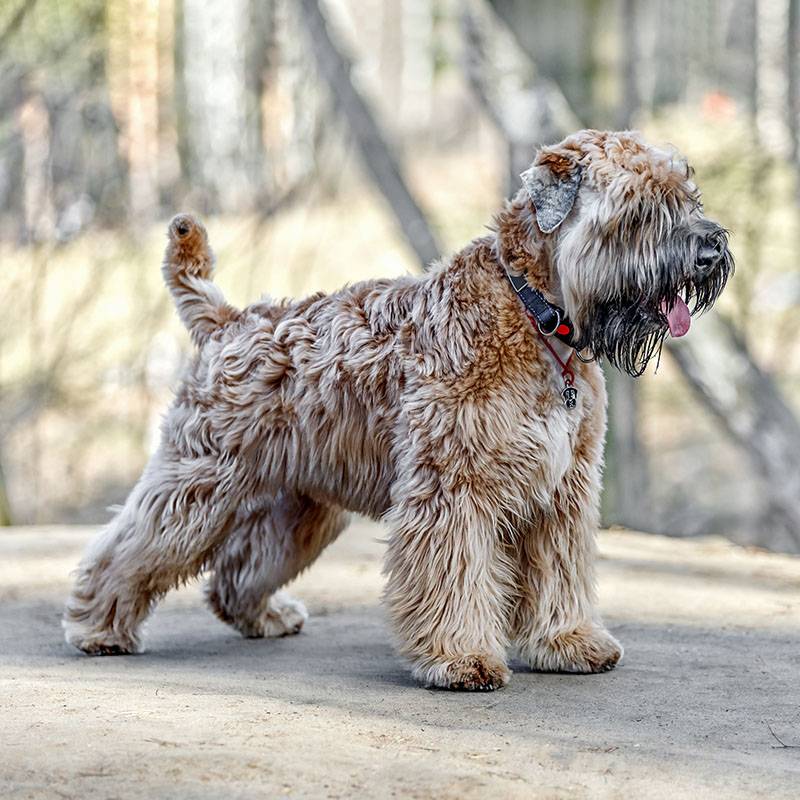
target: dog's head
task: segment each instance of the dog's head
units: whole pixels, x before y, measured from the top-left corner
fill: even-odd
[[[692,315],[710,307],[720,294],[734,266],[724,228],[704,216],[699,192],[687,162],[676,151],[659,149],[645,143],[636,132],[582,131],[539,151],[531,168],[522,175],[524,189],[530,199],[531,223],[549,241],[556,288],[576,329],[576,346],[608,359],[612,365],[635,376],[643,372],[650,358],[659,350],[667,334],[680,337],[688,331]]]

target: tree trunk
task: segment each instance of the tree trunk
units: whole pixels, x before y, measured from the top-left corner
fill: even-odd
[[[640,95],[637,83],[637,78],[639,62],[637,37],[639,29],[637,11],[637,0],[623,0],[619,25],[620,35],[622,42],[621,52],[622,56],[621,65],[621,72],[622,98],[619,109],[618,125],[620,129],[627,129],[631,128],[635,115],[639,112],[640,102]]]
[[[158,154],[157,175],[160,205],[166,209],[174,210],[180,186],[180,162],[178,150],[178,113],[175,53],[177,49],[176,12],[175,6],[176,0],[160,0],[158,6],[158,37],[157,46],[158,72],[157,103],[158,125]]]
[[[786,32],[786,91],[787,125],[790,141],[790,156],[793,164],[798,164],[798,99],[797,60],[798,42],[798,34],[800,30],[800,0],[789,0],[788,17]]]
[[[48,110],[41,96],[37,94],[29,97],[17,111],[17,122],[24,149],[24,181],[23,192],[26,230],[26,236],[29,241],[46,241],[54,235],[56,219],[52,190],[51,127]]]
[[[604,519],[607,524],[616,523],[632,528],[647,529],[648,523],[646,516],[650,510],[649,489],[649,468],[646,450],[641,443],[639,412],[639,384],[632,378],[604,364],[609,398],[609,408],[603,506]],[[639,106],[639,93],[637,83],[637,65],[638,61],[636,0],[623,0],[618,28],[622,42],[622,57],[620,73],[621,101],[618,113],[618,124],[621,129],[631,128]]]
[[[760,140],[771,153],[788,157],[791,150],[791,133],[789,129],[787,111],[787,97],[789,89],[789,72],[786,61],[786,44],[790,9],[785,3],[757,3],[757,10],[755,59],[757,67],[756,89],[757,93],[757,124]]]
[[[758,19],[759,5],[758,0],[745,0],[743,11],[739,19],[739,23],[744,30],[744,34],[746,41],[747,52],[751,67],[746,74],[748,79],[746,88],[747,106],[754,129],[757,131],[757,120],[759,108],[759,72],[758,68],[759,56],[759,33]]]
[[[126,17],[129,26],[128,59],[127,112],[125,116],[131,215],[134,221],[146,221],[155,217],[159,209],[158,164],[159,148],[159,74],[158,9],[146,0],[129,0]]]
[[[11,526],[13,522],[10,505],[6,489],[6,486],[2,463],[0,463],[0,527]]]
[[[184,0],[182,42],[183,85],[187,118],[184,133],[188,140],[188,167],[190,183],[197,195],[191,199],[206,211],[246,211],[252,208],[254,196],[260,181],[259,159],[261,151],[259,120],[251,112],[247,75],[247,44],[252,27],[248,0]]]
[[[798,37],[800,33],[800,0],[789,0],[788,17],[786,32],[786,90],[787,94],[786,103],[787,127],[789,139],[789,155],[795,170],[796,179],[795,194],[796,199],[800,202],[800,181],[797,176],[800,169],[800,97],[798,93]]]
[[[118,141],[120,154],[126,166],[127,186],[127,202],[126,215],[135,226],[157,216],[159,204],[158,181],[159,82],[163,76],[159,74],[159,10],[144,0],[108,0],[106,7],[106,21],[108,36],[106,71],[111,107],[120,132]]]

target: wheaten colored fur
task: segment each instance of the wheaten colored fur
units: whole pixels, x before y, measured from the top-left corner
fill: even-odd
[[[462,689],[494,689],[508,682],[507,653],[512,644],[532,669],[589,672],[611,669],[623,650],[601,622],[595,608],[594,565],[606,399],[602,372],[596,363],[575,363],[578,405],[571,411],[562,404],[560,375],[505,277],[505,269],[521,273],[569,312],[580,332],[598,326],[591,308],[640,285],[655,298],[664,275],[653,254],[675,226],[701,224],[697,195],[684,161],[643,144],[637,135],[584,132],[539,153],[536,165],[553,173],[580,165],[584,178],[572,212],[553,234],[540,233],[531,200],[523,189],[497,217],[496,233],[477,239],[422,277],[370,281],[296,301],[263,301],[240,311],[228,305],[211,281],[212,259],[203,226],[184,214],[171,222],[163,273],[198,351],[164,423],[162,442],[123,508],[89,549],[80,566],[64,620],[67,641],[89,654],[127,653],[139,650],[141,625],[154,604],[167,590],[209,568],[208,602],[217,615],[249,637],[296,633],[306,617],[303,605],[277,590],[306,568],[345,527],[347,510],[385,520],[389,530],[386,600],[400,649],[423,684]],[[643,215],[639,227],[629,228],[624,212],[635,206]],[[616,229],[633,238],[631,247],[614,238]],[[665,295],[683,283],[672,274]]]

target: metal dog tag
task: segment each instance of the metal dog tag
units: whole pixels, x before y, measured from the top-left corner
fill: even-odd
[[[562,392],[565,407],[568,409],[573,409],[576,407],[577,399],[577,389],[571,385],[567,385]]]

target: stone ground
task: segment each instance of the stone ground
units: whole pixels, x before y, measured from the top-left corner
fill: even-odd
[[[627,649],[622,667],[600,676],[531,674],[518,664],[510,685],[499,693],[470,695],[418,689],[394,653],[380,603],[381,528],[359,521],[293,587],[313,614],[302,635],[279,640],[245,641],[204,610],[197,584],[172,594],[151,619],[145,655],[87,659],[63,644],[58,620],[70,573],[92,529],[59,527],[4,530],[0,535],[0,796],[5,800],[28,798],[339,798],[362,797],[455,798],[800,798],[800,559],[744,550],[718,540],[688,542],[624,532],[603,533],[601,540],[600,591],[605,618]]]

